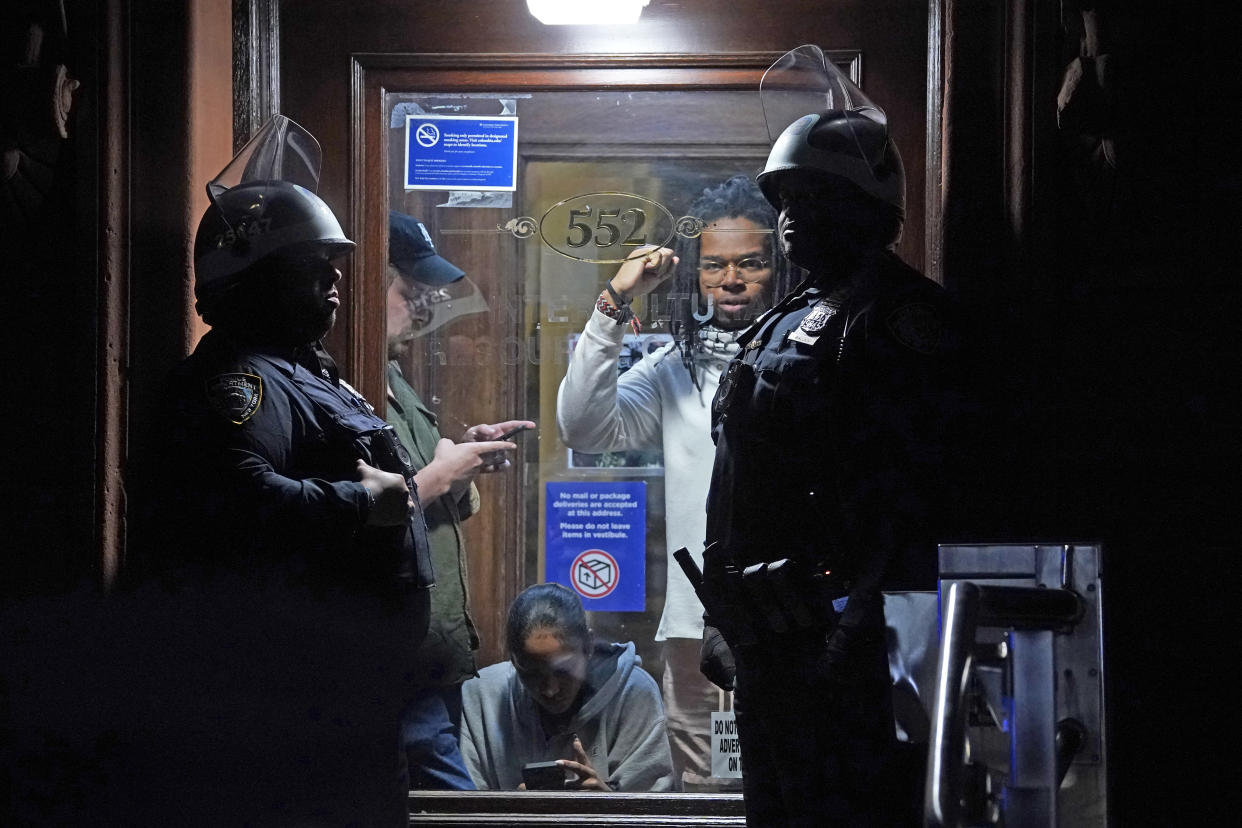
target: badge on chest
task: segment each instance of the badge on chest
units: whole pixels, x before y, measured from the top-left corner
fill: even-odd
[[[820,299],[811,309],[803,319],[797,329],[792,331],[788,335],[789,340],[809,345],[815,345],[832,320],[840,312],[840,304],[828,299]]]

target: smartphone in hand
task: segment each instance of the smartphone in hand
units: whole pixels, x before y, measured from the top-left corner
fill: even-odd
[[[525,425],[521,425],[493,439],[500,441],[507,441],[524,431],[530,429],[530,427]]]
[[[523,781],[527,790],[563,790],[565,786],[565,770],[554,761],[527,763],[522,770]]]

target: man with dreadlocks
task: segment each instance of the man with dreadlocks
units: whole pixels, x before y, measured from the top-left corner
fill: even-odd
[[[734,338],[787,289],[783,255],[771,236],[776,214],[749,176],[736,176],[704,191],[688,210],[705,224],[699,238],[678,238],[677,249],[644,247],[619,268],[606,285],[577,345],[558,394],[557,423],[562,442],[580,452],[663,449],[666,469],[665,498],[666,544],[670,554],[664,606],[655,640],[663,642],[665,661],[662,683],[674,761],[687,790],[711,785],[709,713],[718,709],[719,691],[699,672],[704,609],[670,552],[684,546],[698,557],[705,535],[705,505],[713,458],[710,411],[722,370],[738,349]],[[645,357],[622,374],[617,368],[633,300],[654,290],[672,275],[675,342]],[[717,675],[727,684],[732,678],[730,653],[721,640]]]

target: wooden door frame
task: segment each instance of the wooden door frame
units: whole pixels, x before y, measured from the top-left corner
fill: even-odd
[[[233,48],[232,80],[233,84],[233,152],[240,151],[250,137],[274,115],[280,112],[280,20],[279,0],[232,0]]]
[[[522,93],[603,89],[644,91],[757,90],[763,73],[782,52],[747,52],[702,55],[672,54],[410,54],[376,53],[354,54],[352,63],[349,203],[351,224],[358,246],[353,256],[351,287],[342,299],[343,339],[340,349],[343,373],[357,379],[364,395],[371,400],[384,399],[385,350],[380,339],[387,323],[383,317],[389,198],[389,139],[384,100],[387,92],[479,93],[488,92]],[[524,555],[494,555],[487,561],[491,577],[483,576],[493,594],[483,595],[476,588],[473,602],[482,607],[505,607],[528,582]],[[524,550],[527,531],[521,458],[507,484],[497,492],[496,510],[518,517],[505,523],[493,537],[497,549]],[[862,57],[858,50],[831,51],[828,56],[861,83]],[[522,365],[512,365],[502,385],[514,399],[505,399],[501,410],[518,410]],[[504,640],[499,621],[476,611],[475,619],[485,640]]]

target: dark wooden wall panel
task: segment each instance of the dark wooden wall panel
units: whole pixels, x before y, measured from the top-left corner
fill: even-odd
[[[1237,522],[1242,444],[1236,437],[1236,367],[1242,363],[1242,291],[1236,278],[1240,193],[1238,141],[1239,58],[1224,42],[1238,29],[1238,8],[1206,4],[946,0],[944,273],[982,319],[1005,395],[1005,442],[993,460],[1004,531],[1012,536],[1097,539],[1106,547],[1105,619],[1111,824],[1222,824],[1235,817],[1219,796],[1197,794],[1231,785],[1217,766],[1192,758],[1212,752],[1223,734],[1217,718],[1184,701],[1216,695],[1213,662],[1222,622],[1235,613],[1219,584],[1237,581],[1240,560]],[[1073,95],[1064,80],[1079,61],[1086,77]]]
[[[0,606],[6,597],[44,589],[66,589],[98,578],[101,559],[92,548],[97,520],[107,519],[113,528],[118,524],[117,500],[100,498],[105,482],[99,475],[103,466],[115,475],[122,452],[117,419],[107,424],[109,441],[102,447],[96,442],[98,379],[117,372],[116,336],[125,275],[116,244],[101,252],[95,235],[104,221],[117,230],[126,194],[115,178],[101,184],[95,178],[101,156],[114,147],[99,147],[98,139],[124,104],[124,79],[117,75],[123,43],[109,51],[100,45],[97,30],[110,30],[118,18],[103,2],[25,2],[0,4],[0,237],[0,256],[6,272],[7,419],[26,435],[41,432],[51,438],[12,437],[5,449],[5,468],[9,477],[4,552],[0,559]],[[55,410],[53,423],[41,428],[33,423],[47,410]],[[118,276],[111,292],[100,288],[103,276]],[[111,311],[106,323],[99,325],[96,314],[101,307]],[[57,75],[80,86],[57,88]],[[57,103],[64,104],[64,123],[56,121]],[[97,202],[106,200],[107,219],[101,219]],[[111,544],[109,561],[115,563],[117,544]],[[107,460],[95,465],[97,447]]]

